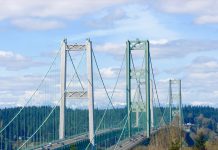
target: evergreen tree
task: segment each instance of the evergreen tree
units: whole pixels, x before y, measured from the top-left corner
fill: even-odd
[[[203,131],[199,132],[195,140],[195,148],[198,150],[206,150],[205,144],[207,140],[207,139],[203,132],[201,132]]]

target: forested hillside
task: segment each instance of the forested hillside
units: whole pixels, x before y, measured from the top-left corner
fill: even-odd
[[[201,113],[204,117],[212,119],[218,123],[218,108],[207,107],[199,106],[186,106],[184,107],[183,108],[184,122],[186,123],[190,122],[191,123],[195,123],[196,116],[197,118]]]
[[[46,117],[51,111],[53,107],[47,106],[42,107],[31,107],[25,108],[22,112],[4,132],[1,136],[4,140],[1,140],[1,145],[5,145],[7,142],[7,147],[10,149],[14,145],[13,141],[17,141],[18,138],[21,141],[26,140],[40,125]],[[198,106],[185,106],[183,109],[184,123],[191,123],[199,127],[199,128],[203,127],[207,127],[208,129],[216,131],[217,130],[218,114],[218,110],[217,108]],[[88,130],[88,110],[82,109],[69,109],[69,107],[66,111],[66,136],[70,136],[75,134],[87,132]],[[34,141],[39,141],[43,140],[44,142],[53,140],[58,139],[59,117],[59,109],[56,109],[44,127],[34,137]],[[103,124],[106,129],[112,125],[119,124],[122,119],[126,116],[126,108],[120,108],[115,110],[112,109],[108,111],[105,117],[105,120],[110,120],[110,124]],[[6,126],[6,125],[21,108],[6,108],[4,109],[0,109],[0,127],[2,128]],[[104,113],[104,109],[95,109],[95,122],[96,127],[102,117]]]
[[[184,122],[185,124],[183,130],[180,130],[179,126],[171,125],[166,126],[166,127],[161,129],[157,134],[152,136],[151,139],[150,144],[147,146],[140,145],[133,150],[180,150],[181,145],[183,150],[218,150],[218,109],[216,108],[197,106],[185,106],[183,109]],[[182,138],[179,137],[181,136]]]

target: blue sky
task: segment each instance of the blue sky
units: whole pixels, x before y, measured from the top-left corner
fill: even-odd
[[[155,1],[147,0],[118,0],[114,1],[106,0],[65,0],[61,1],[55,0],[33,0],[29,1],[25,0],[0,0],[0,75],[0,104],[3,106],[11,106],[22,105],[22,102],[30,96],[47,70],[54,56],[54,53],[59,49],[61,41],[66,37],[69,43],[80,42],[84,42],[86,38],[92,38],[94,50],[96,52],[100,68],[107,85],[109,92],[112,88],[125,50],[125,44],[126,40],[133,40],[137,38],[150,40],[151,44],[151,53],[153,60],[158,88],[162,103],[166,103],[168,86],[168,80],[171,78],[177,78],[182,79],[183,91],[183,101],[185,104],[200,105],[209,105],[218,107],[218,60],[217,56],[218,52],[218,10],[217,12],[218,2],[215,0],[159,0]],[[125,85],[124,75],[122,77],[116,98],[113,102],[120,104],[124,103],[125,99],[123,91]],[[98,89],[96,94],[99,99],[104,99],[105,95],[102,89]]]

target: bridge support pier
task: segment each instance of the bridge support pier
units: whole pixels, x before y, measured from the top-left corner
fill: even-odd
[[[92,44],[90,40],[88,39],[86,43],[87,62],[88,76],[88,101],[89,117],[89,137],[91,145],[91,149],[94,150],[95,148],[95,141],[94,124],[94,97],[93,80],[93,69],[92,52]]]
[[[131,137],[132,135],[132,125],[131,110],[131,87],[130,72],[131,65],[130,61],[131,63],[130,59],[131,55],[130,45],[130,41],[127,41],[126,46],[127,46],[126,49],[126,95],[127,111],[128,127],[128,136]]]
[[[147,41],[147,49],[145,51],[145,56],[146,60],[145,63],[146,63],[145,67],[146,73],[145,72],[146,78],[145,80],[147,81],[146,84],[146,98],[147,106],[146,104],[147,108],[146,110],[147,114],[146,112],[147,116],[147,128],[146,132],[147,134],[147,138],[150,138],[151,126],[151,116],[150,101],[150,50],[149,41]]]
[[[66,101],[66,66],[67,62],[66,58],[67,60],[66,49],[67,41],[68,40],[64,39],[61,45],[61,73],[60,71],[61,79],[61,95],[60,110],[59,131],[59,139],[63,139],[65,136],[65,111],[66,103],[65,105]]]

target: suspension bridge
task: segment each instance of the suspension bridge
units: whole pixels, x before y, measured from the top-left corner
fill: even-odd
[[[151,136],[155,134],[161,129],[173,122],[178,121],[177,125],[181,128],[183,123],[181,89],[181,80],[169,80],[169,84],[168,103],[163,106],[160,102],[150,52],[149,40],[144,41],[138,40],[126,42],[126,50],[124,50],[123,58],[117,72],[117,76],[113,86],[107,89],[107,84],[112,85],[112,81],[105,81],[98,63],[101,59],[96,57],[91,40],[89,38],[84,44],[71,44],[65,39],[61,44],[60,49],[54,58],[48,70],[31,96],[27,98],[21,107],[17,108],[13,113],[7,112],[8,119],[1,123],[0,136],[0,147],[2,150],[15,149],[36,149],[40,150],[45,149],[108,149],[131,149],[141,143],[148,143]],[[117,97],[123,91],[126,95],[122,97],[122,101],[126,104],[121,106],[116,105]],[[122,91],[116,89],[121,83],[122,77],[125,78],[125,87]],[[104,104],[103,108],[95,107],[101,100]],[[103,93],[104,97],[102,99],[97,92]]]

